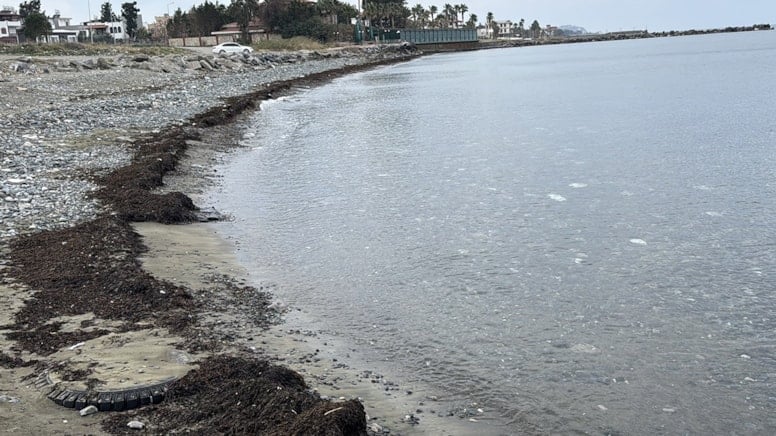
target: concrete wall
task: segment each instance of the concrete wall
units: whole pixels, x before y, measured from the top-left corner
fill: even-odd
[[[224,42],[232,42],[236,40],[236,37],[229,35],[220,35],[216,36],[193,37],[181,38],[169,38],[169,45],[175,47],[205,47],[214,46]]]
[[[169,38],[169,45],[175,47],[209,47],[217,45],[221,43],[237,41],[239,39],[239,35],[217,35],[197,37],[177,38]],[[252,42],[257,42],[261,40],[278,39],[282,37],[278,34],[253,33],[255,34],[251,34]]]

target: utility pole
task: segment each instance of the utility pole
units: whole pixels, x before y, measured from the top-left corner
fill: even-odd
[[[168,31],[168,23],[169,25],[171,19],[169,10],[169,6],[174,4],[176,2],[168,2],[166,6],[167,6],[167,12],[166,19],[164,24],[165,26],[164,33],[167,45],[169,46],[170,42],[170,39]]]
[[[88,23],[92,23],[92,19],[90,7],[90,0],[87,0],[88,14],[89,15],[87,24]],[[94,43],[93,34],[93,29],[91,25],[89,25],[88,28],[89,30],[90,40],[92,44]]]

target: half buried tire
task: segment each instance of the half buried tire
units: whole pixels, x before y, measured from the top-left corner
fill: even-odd
[[[120,411],[134,409],[145,405],[161,403],[164,399],[170,384],[177,379],[173,378],[158,383],[122,390],[95,391],[91,390],[82,391],[56,387],[46,396],[58,405],[68,408],[80,409],[92,405],[102,412],[107,411]]]

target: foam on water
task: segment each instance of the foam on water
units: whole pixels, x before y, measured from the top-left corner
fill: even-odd
[[[553,200],[559,202],[563,202],[567,201],[567,199],[561,195],[557,194],[548,194],[548,197]]]

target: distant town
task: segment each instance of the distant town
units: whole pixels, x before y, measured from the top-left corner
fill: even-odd
[[[772,29],[769,24],[756,24],[752,26],[650,33],[647,29],[603,34],[592,34],[582,27],[570,25],[542,25],[535,19],[529,23],[524,19],[498,19],[490,11],[482,18],[470,12],[466,4],[424,7],[421,3],[409,8],[405,0],[359,0],[356,6],[336,0],[231,0],[229,5],[206,1],[186,11],[179,9],[145,22],[136,2],[125,2],[116,10],[110,2],[103,2],[94,16],[84,22],[62,16],[57,10],[50,12],[41,10],[40,0],[22,2],[18,8],[4,6],[0,12],[0,44],[109,43],[145,43],[169,45],[188,45],[198,38],[208,38],[207,42],[238,41],[249,44],[265,39],[301,36],[325,43],[345,43],[406,41],[409,35],[418,39],[419,31],[437,31],[434,42],[444,42],[451,31],[467,31],[451,38],[457,41],[476,41],[521,44],[554,43],[606,39],[615,39]]]

